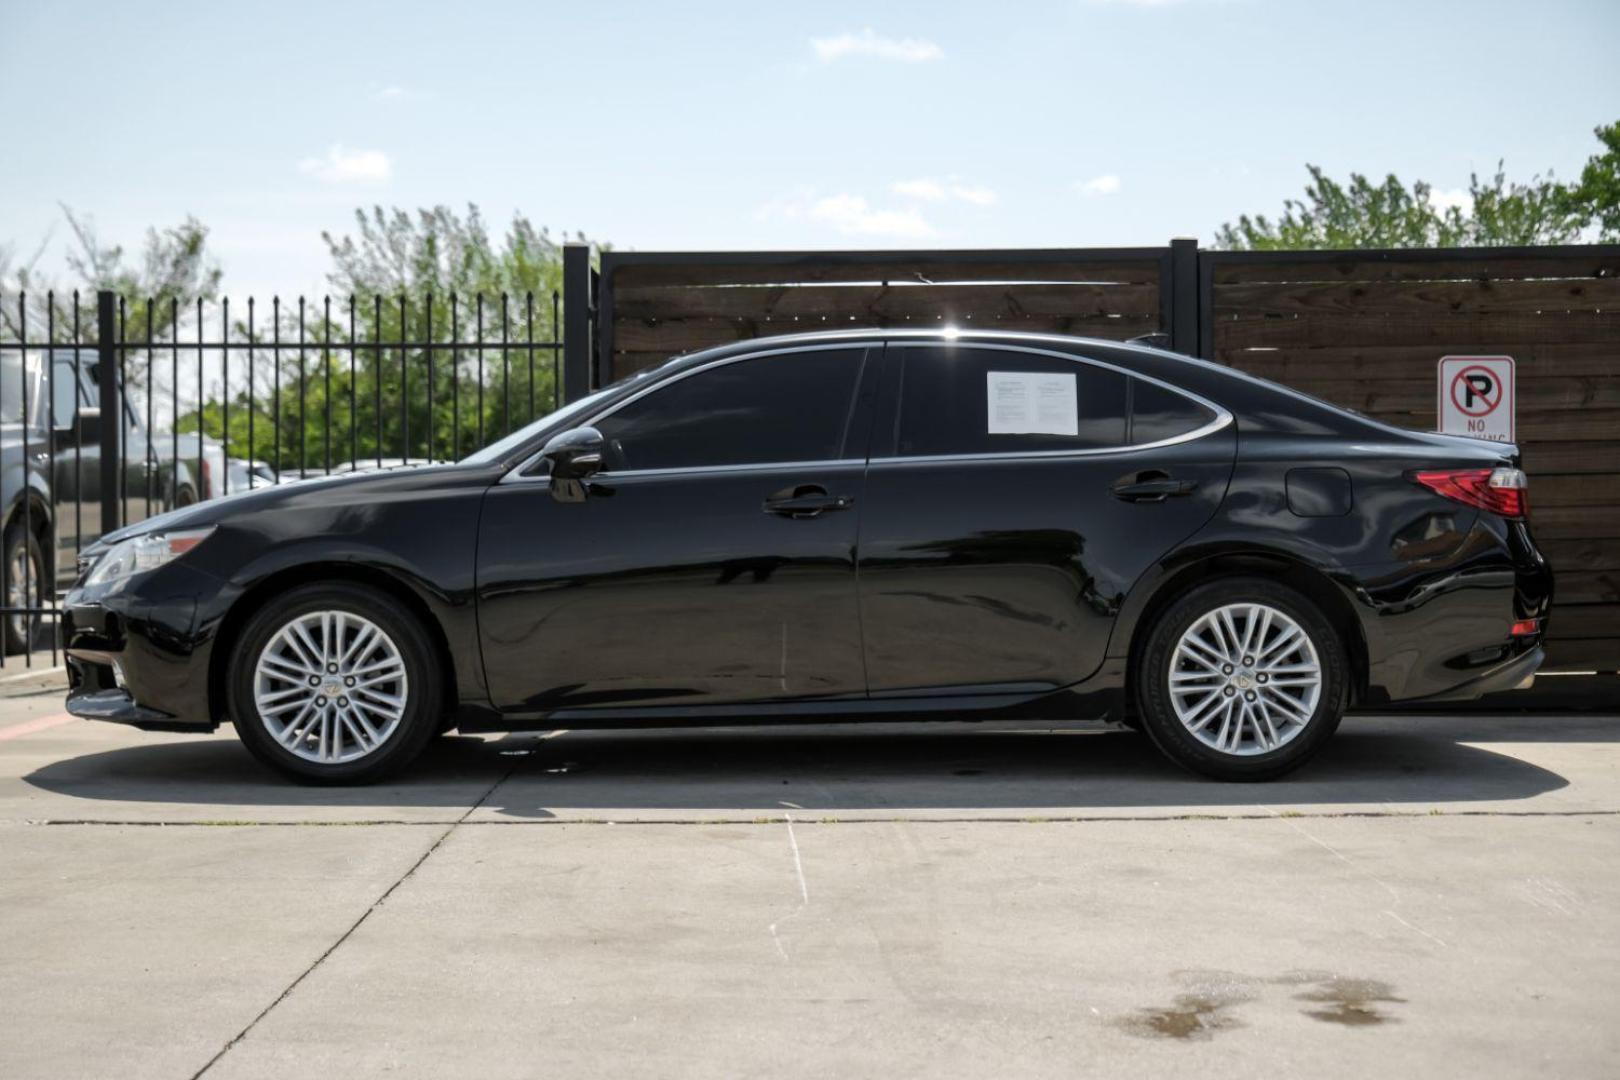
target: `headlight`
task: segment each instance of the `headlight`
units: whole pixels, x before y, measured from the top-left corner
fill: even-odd
[[[111,584],[160,567],[197,546],[213,531],[213,527],[180,532],[154,533],[131,538],[116,544],[101,557],[85,580],[85,587]]]

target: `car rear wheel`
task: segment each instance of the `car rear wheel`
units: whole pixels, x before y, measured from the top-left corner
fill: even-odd
[[[1277,777],[1305,763],[1337,729],[1345,706],[1348,682],[1346,653],[1330,623],[1310,600],[1291,588],[1260,578],[1228,578],[1197,587],[1162,613],[1152,628],[1136,672],[1136,692],[1144,728],[1161,750],[1182,766],[1221,780],[1259,780]]]
[[[440,679],[429,642],[418,620],[392,597],[365,587],[337,583],[302,586],[267,604],[246,625],[233,654],[231,678],[232,715],[240,739],[257,758],[285,774],[314,783],[364,783],[388,777],[414,760],[439,726],[442,701]]]

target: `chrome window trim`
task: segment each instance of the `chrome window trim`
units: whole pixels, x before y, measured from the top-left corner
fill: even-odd
[[[1203,406],[1214,414],[1210,422],[1180,435],[1148,443],[1117,445],[1069,450],[1025,451],[1014,450],[982,453],[924,455],[898,455],[870,458],[870,465],[876,466],[888,463],[941,463],[1031,459],[1038,460],[1101,456],[1150,450],[1193,441],[1221,430],[1234,422],[1234,417],[1227,409],[1197,394],[1163,380],[1106,362],[1061,351],[992,341],[970,342],[975,349],[1008,352],[1017,352],[1050,357],[1104,369],[1152,384]],[[896,348],[951,348],[956,341],[909,340],[889,343]]]
[[[984,340],[939,338],[888,340],[875,336],[871,340],[838,341],[769,349],[722,358],[684,371],[645,388],[578,422],[575,427],[588,425],[610,415],[630,403],[691,376],[726,365],[776,355],[835,349],[886,347],[901,348],[949,348],[962,344],[976,348],[1044,356],[1097,367],[1147,382],[1199,404],[1215,414],[1209,423],[1177,436],[1153,442],[1067,450],[1027,451],[1011,450],[991,453],[895,456],[791,462],[750,463],[731,465],[630,470],[594,474],[604,479],[638,478],[649,476],[703,475],[729,472],[772,471],[791,467],[814,468],[854,465],[880,466],[892,464],[1035,460],[1093,457],[1151,450],[1193,441],[1221,430],[1235,422],[1230,411],[1204,397],[1169,382],[1118,365],[1064,351]],[[550,474],[522,475],[540,459],[539,449],[500,478],[499,484],[548,482]]]
[[[639,399],[697,374],[732,364],[772,356],[806,352],[859,349],[864,351],[885,344],[880,337],[869,341],[843,341],[765,349],[723,358],[694,367],[654,383],[614,403],[601,411],[582,418],[570,429],[591,425]],[[791,465],[808,467],[825,466],[844,461],[823,459],[818,461],[751,463],[733,465],[681,467],[666,469],[648,469],[598,473],[597,476],[618,478],[649,475],[692,474],[721,471],[772,470]],[[538,476],[523,476],[524,472],[533,466],[541,457],[543,446],[505,474],[498,483],[527,483],[542,479],[549,480],[549,474]],[[864,465],[865,459],[848,459]]]

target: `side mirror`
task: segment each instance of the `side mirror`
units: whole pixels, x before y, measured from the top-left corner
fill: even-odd
[[[65,445],[93,446],[99,444],[101,425],[101,415],[99,407],[87,406],[80,406],[75,421],[56,429]]]
[[[590,476],[600,470],[603,464],[604,437],[596,428],[586,426],[559,433],[544,446],[540,456],[550,463],[551,477],[558,479],[579,479]]]

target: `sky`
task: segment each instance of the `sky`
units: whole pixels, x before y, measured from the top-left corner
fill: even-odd
[[[1427,180],[1447,199],[1504,159],[1510,178],[1548,171],[1571,178],[1597,146],[1591,128],[1620,118],[1620,1],[1424,2],[1269,0],[1070,0],[988,3],[589,2],[283,3],[0,0],[0,241],[53,272],[69,246],[61,204],[92,216],[101,237],[137,249],[145,230],[194,215],[206,225],[230,295],[323,293],[329,264],[321,230],[352,231],[356,207],[477,204],[497,229],[519,211],[537,224],[639,250],[1157,246],[1177,235],[1211,240],[1217,226],[1246,212],[1274,212],[1305,187],[1305,164]]]

